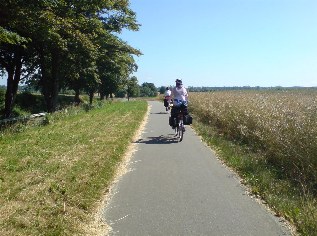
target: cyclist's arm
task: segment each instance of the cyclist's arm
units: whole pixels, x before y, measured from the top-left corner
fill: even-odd
[[[188,93],[186,89],[187,88],[184,88],[184,92],[185,100],[188,101]]]

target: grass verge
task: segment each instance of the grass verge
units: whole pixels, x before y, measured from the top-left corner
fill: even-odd
[[[96,204],[107,190],[121,159],[146,113],[147,105],[146,101],[134,101],[132,102],[115,102],[98,109],[72,113],[68,115],[57,114],[49,117],[49,124],[45,126],[27,128],[17,133],[5,133],[0,136],[0,235],[90,235],[84,230],[91,221],[90,217],[95,210]]]
[[[223,135],[219,134],[213,127],[202,122],[194,115],[195,120],[193,127],[200,136],[202,136],[203,140],[216,151],[218,157],[241,176],[245,185],[249,187],[252,194],[263,200],[275,212],[277,216],[283,216],[296,227],[296,233],[303,235],[317,235],[317,201],[314,195],[301,189],[290,179],[286,178],[283,174],[283,170],[279,170],[273,166],[259,153],[254,153],[247,147],[226,139]]]

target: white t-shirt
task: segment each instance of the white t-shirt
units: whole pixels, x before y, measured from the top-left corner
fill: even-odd
[[[188,95],[187,91],[182,85],[181,87],[177,88],[179,87],[174,87],[172,91],[173,98],[179,100],[183,101],[187,101]]]
[[[165,95],[163,96],[168,97],[166,96],[171,96],[171,92],[172,93],[170,90],[166,90],[165,93]]]

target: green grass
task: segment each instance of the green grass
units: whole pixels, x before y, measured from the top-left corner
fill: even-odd
[[[146,101],[135,101],[131,102],[113,102],[87,112],[83,111],[71,112],[70,111],[57,113],[48,118],[49,125],[25,128],[22,132],[7,132],[0,135],[0,235],[78,235],[85,234],[85,226],[89,225],[91,220],[90,216],[95,211],[96,203],[100,200],[112,181],[115,171],[144,116],[147,109]]]
[[[194,122],[193,126],[199,135],[201,135],[204,141],[216,151],[218,157],[237,172],[242,178],[245,185],[249,186],[251,193],[266,202],[269,206],[279,216],[283,216],[297,228],[297,233],[304,235],[317,235],[317,201],[315,196],[309,192],[307,192],[295,183],[284,175],[283,170],[278,169],[269,163],[263,154],[252,152],[248,146],[244,146],[240,143],[229,140],[222,134],[219,134],[217,130],[212,126],[201,121],[198,116],[194,114]]]

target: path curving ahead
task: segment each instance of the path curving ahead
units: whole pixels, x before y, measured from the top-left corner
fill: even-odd
[[[183,141],[178,143],[174,136],[173,130],[168,126],[168,115],[165,111],[162,102],[149,102],[151,107],[149,118],[142,136],[137,142],[137,150],[130,161],[128,168],[131,170],[122,177],[114,187],[114,194],[105,208],[104,213],[105,220],[112,229],[110,235],[133,235],[137,236],[148,235],[239,235],[243,236],[250,235],[270,236],[283,235],[291,235],[290,231],[281,223],[279,219],[267,211],[264,206],[260,204],[246,194],[246,191],[234,174],[221,164],[210,149],[203,144],[198,136],[187,126]]]

